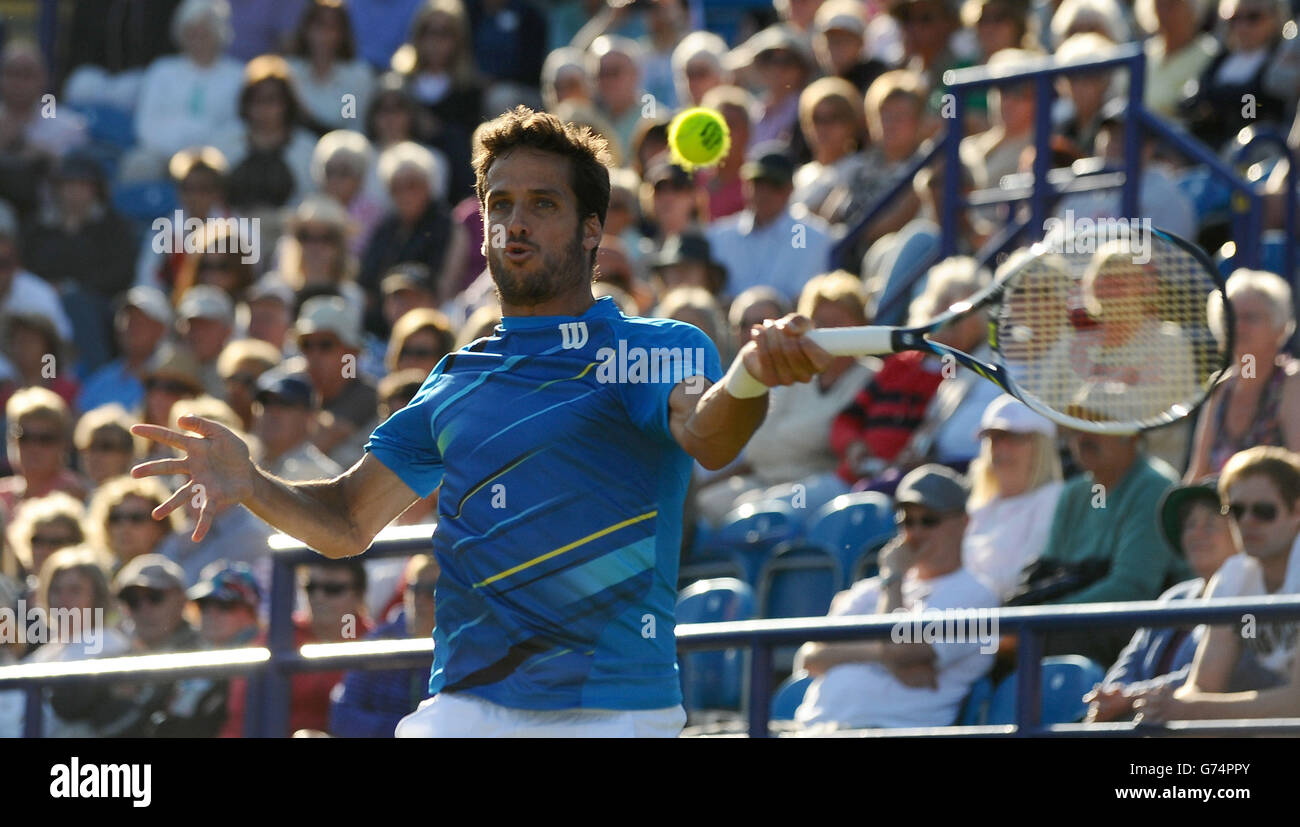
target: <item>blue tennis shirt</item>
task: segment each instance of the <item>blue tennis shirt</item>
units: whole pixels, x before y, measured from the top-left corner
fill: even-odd
[[[466,692],[505,706],[530,709],[647,709],[681,703],[673,627],[684,498],[694,462],[670,433],[668,398],[678,382],[700,390],[722,375],[717,349],[699,329],[678,321],[627,317],[605,296],[579,317],[506,317],[493,334],[443,358],[410,403],[375,430],[365,448],[423,497],[441,487],[433,550],[440,565],[430,691]]]

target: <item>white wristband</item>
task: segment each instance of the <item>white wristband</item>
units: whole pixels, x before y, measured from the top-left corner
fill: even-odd
[[[768,386],[757,379],[746,369],[741,359],[737,358],[732,364],[725,377],[724,387],[729,394],[738,399],[756,398],[768,393]]]

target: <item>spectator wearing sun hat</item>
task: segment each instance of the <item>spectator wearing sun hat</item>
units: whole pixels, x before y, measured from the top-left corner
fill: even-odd
[[[968,507],[970,522],[963,538],[963,565],[1005,601],[1014,593],[1022,570],[1043,552],[1063,482],[1054,424],[1009,395],[1002,395],[986,407],[980,422],[980,450],[969,469],[973,487]]]

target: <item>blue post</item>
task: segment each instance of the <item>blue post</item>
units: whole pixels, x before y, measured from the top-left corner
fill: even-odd
[[[748,704],[749,734],[751,738],[765,738],[769,736],[768,726],[771,699],[772,657],[771,644],[757,638],[751,641],[751,662],[750,690]]]
[[[1034,76],[1035,90],[1035,122],[1034,133],[1035,151],[1032,169],[1033,177],[1033,187],[1030,197],[1030,223],[1034,228],[1033,237],[1037,240],[1044,232],[1050,208],[1048,174],[1052,166],[1052,156],[1050,145],[1052,131],[1051,110],[1054,97],[1053,76],[1046,73],[1039,73]]]
[[[43,737],[43,728],[44,696],[43,689],[38,686],[30,686],[25,691],[25,712],[23,737],[34,739]]]
[[[1124,169],[1125,175],[1122,190],[1122,216],[1135,220],[1139,215],[1140,189],[1142,173],[1142,135],[1137,113],[1143,105],[1143,93],[1145,81],[1145,52],[1139,52],[1129,63],[1129,77],[1128,100],[1123,125],[1124,150],[1125,156]]]
[[[1032,625],[1026,625],[1020,635],[1018,652],[1016,721],[1018,735],[1030,735],[1037,732],[1041,725],[1041,664],[1043,648],[1043,632]]]
[[[263,695],[264,704],[260,731],[252,734],[263,737],[284,737],[288,734],[291,685],[290,677],[279,668],[279,659],[295,650],[292,615],[295,599],[295,587],[294,566],[284,557],[273,552],[273,565],[270,600],[272,609],[269,622],[268,645],[272,660],[263,673]]]
[[[962,166],[960,159],[959,147],[964,131],[964,90],[949,88],[953,98],[953,116],[947,127],[944,142],[943,204],[940,217],[941,227],[939,246],[941,260],[956,254],[959,229],[959,211],[965,207],[960,187]]]

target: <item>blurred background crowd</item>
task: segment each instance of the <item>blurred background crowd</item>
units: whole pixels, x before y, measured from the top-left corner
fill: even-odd
[[[754,324],[798,309],[822,327],[924,320],[982,288],[993,277],[970,257],[1006,218],[988,206],[962,212],[956,255],[912,281],[905,276],[939,244],[943,167],[902,180],[911,160],[944,126],[945,70],[985,64],[1013,71],[1049,53],[1070,61],[1138,42],[1147,55],[1145,105],[1226,157],[1241,127],[1275,125],[1299,145],[1300,50],[1293,3],[1275,0],[775,0],[771,3],[682,0],[115,0],[58,4],[54,39],[35,45],[40,3],[9,0],[0,41],[0,383],[7,451],[0,474],[3,603],[106,610],[105,654],[241,645],[264,634],[268,527],[239,506],[219,515],[203,542],[191,542],[193,502],[159,522],[149,512],[171,496],[165,484],[126,475],[133,463],[167,454],[128,433],[133,422],[173,425],[183,413],[213,418],[246,436],[260,465],[289,480],[329,477],[357,462],[372,428],[407,403],[445,354],[492,332],[500,317],[483,254],[484,232],[471,164],[477,127],[519,103],[589,127],[610,140],[612,193],[594,288],[632,314],[677,318],[701,327],[729,360]],[[1035,495],[1011,510],[1034,525],[1015,539],[986,511],[978,574],[1000,604],[1053,536],[1066,546],[1076,539],[1050,522],[1065,478],[1110,476],[1117,485],[1140,460],[1149,492],[1217,473],[1235,453],[1258,444],[1300,449],[1300,369],[1287,353],[1295,329],[1290,274],[1240,270],[1228,281],[1237,321],[1235,357],[1250,354],[1258,370],[1233,374],[1195,425],[1192,421],[1113,446],[1061,448],[1055,428],[999,401],[994,387],[969,374],[944,383],[940,364],[913,352],[882,359],[840,359],[813,383],[773,391],[769,417],[737,464],[716,474],[698,470],[687,509],[688,538],[724,527],[745,504],[785,504],[803,521],[840,495],[873,490],[890,496],[907,471],[934,462],[985,480],[979,504]],[[422,554],[408,560],[322,563],[302,571],[298,642],[429,634],[437,564]],[[244,691],[238,680],[50,695],[47,732],[103,735],[238,734]],[[294,728],[380,736],[422,697],[427,674],[316,673],[294,679]],[[1020,82],[967,98],[959,177],[963,193],[1011,185],[1033,167],[1034,84]],[[1200,165],[1151,139],[1142,143],[1141,215],[1214,251],[1227,240],[1228,199]],[[1053,168],[1118,162],[1126,75],[1109,69],[1061,79],[1051,113]],[[666,141],[671,116],[691,105],[716,108],[730,127],[731,149],[717,167],[693,172],[673,164]],[[1142,532],[1166,555],[1106,574],[1122,586],[1084,599],[1154,598],[1187,568],[1154,531],[1155,499],[1147,497]],[[1287,231],[1281,206],[1286,161],[1260,154],[1248,159],[1272,238]],[[1119,216],[1117,190],[1064,196],[1056,214],[1095,218]],[[85,657],[75,645],[0,643],[0,663]],[[981,356],[985,323],[976,317],[937,333],[946,343]],[[21,696],[0,697],[0,734],[21,727]],[[436,493],[397,520],[425,524],[436,515]],[[1092,653],[1108,664],[1120,647]]]

